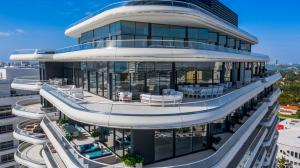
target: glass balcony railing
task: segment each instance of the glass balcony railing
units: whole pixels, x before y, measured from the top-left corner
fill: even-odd
[[[14,78],[13,83],[18,84],[34,85],[41,85],[46,82],[48,81],[46,81],[40,80],[38,76],[27,76],[29,77],[24,77]]]
[[[69,26],[68,28],[70,28],[83,22],[97,15],[106,11],[114,8],[118,8],[126,6],[154,6],[152,5],[161,6],[167,6],[180,7],[192,9],[203,13],[227,25],[239,31],[256,40],[257,40],[257,38],[249,33],[228,22],[223,19],[200,7],[192,3],[180,1],[172,0],[132,0],[128,1],[124,1],[113,3],[104,7],[93,13],[74,23]]]
[[[260,129],[253,140],[246,152],[245,152],[244,156],[239,163],[237,167],[240,168],[248,167],[247,166],[248,164],[252,164],[248,162],[250,161],[250,160],[256,156],[258,150],[256,149],[261,147],[259,146],[258,145],[259,141],[261,141],[263,136],[267,134],[266,129],[265,127],[261,127]]]
[[[26,121],[25,121],[17,125],[16,129],[14,130],[17,134],[32,138],[33,139],[41,140],[42,141],[46,141],[47,139],[46,135],[44,134],[39,126],[39,122],[38,121],[34,122],[30,120]]]
[[[42,89],[66,104],[71,107],[83,111],[95,111],[94,109],[90,109],[89,106],[90,105],[99,107],[99,111],[103,111],[103,113],[108,114],[118,114],[122,113],[122,115],[130,115],[132,114],[124,113],[130,111],[130,109],[144,109],[145,113],[140,115],[149,116],[153,116],[157,115],[161,116],[168,115],[180,115],[185,113],[196,112],[215,109],[220,108],[225,105],[235,101],[246,94],[261,87],[261,81],[259,80],[241,88],[219,97],[206,100],[196,101],[192,102],[175,104],[171,106],[165,107],[155,106],[151,106],[147,104],[138,103],[125,103],[113,102],[107,103],[91,102],[83,101],[85,100],[75,98],[70,95],[63,92],[59,90],[56,86],[45,84],[42,87]],[[108,109],[110,111],[104,111]],[[134,113],[133,115],[137,115]],[[157,112],[157,114],[154,113]]]
[[[37,167],[41,167],[45,166],[45,163],[44,163],[40,161],[38,161],[38,158],[34,158],[27,154],[28,150],[27,149],[31,150],[30,152],[40,153],[41,151],[40,152],[39,148],[32,148],[32,146],[35,146],[28,143],[24,142],[25,143],[20,144],[15,153],[15,156],[19,157],[19,158],[27,161],[33,164],[37,165]]]
[[[90,42],[82,44],[70,46],[54,50],[51,53],[55,54],[71,52],[78,51],[93,49],[110,48],[156,48],[179,49],[191,49],[211,51],[215,51],[229,53],[245,55],[262,59],[266,59],[270,58],[267,55],[251,52],[235,49],[222,46],[215,45],[202,42],[191,41],[173,40],[161,40],[141,39],[134,39],[130,40],[106,40]],[[51,52],[44,52],[43,50],[39,50],[36,52],[31,54],[39,53],[37,54],[48,54]],[[23,54],[22,51],[16,51],[15,54]]]
[[[58,127],[57,127],[46,115],[43,120],[44,123],[55,138],[63,147],[70,158],[72,160],[76,163],[74,164],[80,165],[83,167],[109,167],[120,168],[123,166],[105,164],[95,160],[92,160],[84,156],[77,151],[74,147],[65,137],[60,131]]]

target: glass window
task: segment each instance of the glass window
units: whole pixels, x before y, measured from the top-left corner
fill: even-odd
[[[217,120],[212,123],[211,122],[212,128],[212,134],[216,134],[223,133],[227,131],[226,126],[226,118],[222,118],[222,119]]]
[[[137,21],[136,26],[136,35],[143,35],[147,36],[149,33],[149,24],[147,23],[138,23]]]
[[[109,25],[103,27],[96,29],[95,29],[94,33],[94,37],[96,40],[103,39],[109,37]]]
[[[80,41],[81,45],[83,43],[92,42],[93,40],[94,34],[93,33],[95,32],[92,31],[88,31],[90,32],[83,33],[81,36]]]
[[[207,148],[207,125],[199,125],[197,126],[193,126],[192,129],[192,149],[193,151],[197,151]]]
[[[240,40],[236,40],[235,48],[238,49],[240,49]]]
[[[170,36],[170,29],[168,25],[152,24],[152,36],[168,37]]]
[[[5,163],[14,161],[14,153],[9,153],[11,154],[2,155],[1,158],[1,163]]]
[[[227,43],[227,47],[234,48],[235,46],[235,39],[233,38],[228,38]]]
[[[209,34],[207,29],[195,28],[188,28],[188,35],[189,41],[196,41],[207,42],[209,37]]]
[[[156,130],[155,133],[155,159],[156,161],[164,159],[171,158],[173,155],[173,130],[169,129],[170,130]]]
[[[120,35],[121,33],[121,23],[120,22],[116,22],[111,24],[110,25],[110,33],[112,36],[115,35]]]
[[[186,31],[185,27],[175,26],[171,26],[171,30],[170,31],[171,37],[179,38],[183,38],[183,40],[186,36]]]
[[[218,41],[218,33],[209,32],[208,37],[208,42],[211,44],[216,44]]]
[[[175,130],[176,132],[176,136],[175,147],[176,145],[175,155],[177,156],[185,154],[192,152],[192,132],[191,127],[187,127],[189,128],[180,128]]]
[[[135,36],[135,44],[134,44],[136,48],[144,48],[148,47],[148,43],[147,36],[143,36],[139,35],[140,36]]]
[[[245,42],[241,42],[240,47],[241,50],[250,51],[251,49],[251,44]]]
[[[121,34],[135,34],[135,22],[123,21],[121,21]]]
[[[0,134],[9,133],[9,132],[13,132],[13,125],[3,125],[5,126],[0,126]]]
[[[224,35],[220,35],[219,37],[218,44],[221,46],[225,46],[227,41],[227,37]]]
[[[122,40],[123,41],[118,41],[118,47],[127,47],[134,48],[135,41],[134,40],[134,35],[120,35],[122,36],[118,36],[118,40]]]
[[[6,150],[14,148],[14,142],[12,141],[9,141],[5,142],[1,142],[0,145],[0,151]]]
[[[89,83],[90,81],[89,87],[90,85],[90,92],[96,94],[97,94],[97,73],[93,71],[89,73],[90,75],[89,80],[90,78]]]

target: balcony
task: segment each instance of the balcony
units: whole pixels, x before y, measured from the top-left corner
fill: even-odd
[[[250,167],[254,160],[264,140],[264,139],[268,132],[265,127],[260,127],[259,131],[257,132],[255,132],[255,136],[253,140],[250,142],[252,142],[249,146],[245,153],[244,152],[243,158],[242,158],[237,166],[237,167],[241,168],[245,168]]]
[[[72,143],[68,140],[66,138],[64,134],[60,128],[57,124],[57,123],[52,121],[46,116],[42,121],[41,126],[47,135],[53,146],[53,148],[65,164],[71,167],[117,167],[119,166],[114,165],[119,163],[119,159],[114,154],[106,156],[98,157],[94,159],[91,158],[91,159],[86,156],[82,155],[76,148],[74,145],[76,137]],[[80,139],[77,140],[80,141]]]
[[[196,153],[195,156],[193,154],[169,160],[156,163],[148,166],[150,167],[176,167],[176,168],[195,167],[207,168],[214,167],[229,167],[231,161],[235,159],[235,157],[256,128],[260,121],[263,117],[267,111],[267,104],[263,103],[258,105],[258,107],[242,126],[223,143],[219,149],[215,152],[211,152],[211,150],[207,150],[202,152]]]
[[[15,78],[12,83],[11,86],[14,89],[30,91],[34,91],[38,92],[43,84],[44,83],[47,81],[41,81],[38,76],[33,76],[31,77],[27,77]]]
[[[269,57],[261,54],[214,45],[201,42],[191,41],[169,40],[152,40],[134,39],[132,40],[114,40],[96,41],[78,45],[75,45],[51,51],[37,50],[32,50],[31,54],[26,53],[25,55],[23,51],[15,51],[11,56],[11,60],[20,61],[25,60],[46,61],[66,61],[66,56],[68,56],[68,61],[77,60],[77,61],[89,59],[91,60],[112,61],[145,61],[162,62],[199,61],[197,62],[206,61],[247,61],[269,61]],[[47,81],[35,81],[21,80],[16,82],[16,84],[24,85],[29,84],[29,86],[35,85],[35,87],[28,87],[37,89],[40,87],[40,83],[43,83]]]
[[[124,16],[121,18],[133,18],[144,19],[144,22],[152,22],[148,19],[152,19],[150,18],[145,18],[151,12],[153,18],[160,16],[162,21],[163,16],[169,16],[164,21],[168,22],[176,17],[179,22],[185,17],[185,21],[190,25],[200,23],[204,24],[212,29],[221,30],[221,25],[223,28],[223,32],[226,30],[231,33],[236,34],[242,38],[244,38],[248,41],[250,41],[253,43],[257,43],[257,38],[243,30],[219,17],[204,9],[198,6],[193,3],[183,2],[184,1],[162,0],[151,1],[143,0],[132,0],[130,1],[124,1],[111,4],[82,19],[72,24],[65,33],[70,36],[74,36],[74,34],[78,34],[79,28],[83,29],[87,26],[94,27],[95,24],[109,20],[119,18],[120,16]],[[194,22],[189,21],[191,16],[194,16]],[[167,11],[171,14],[172,15],[167,15]],[[140,17],[137,16],[136,13],[139,13]],[[166,13],[163,15],[158,15],[161,13]],[[118,15],[114,17],[113,18],[113,14]]]
[[[255,160],[256,160],[253,165],[252,167],[255,168],[261,168],[263,164],[264,160],[265,156],[266,158],[267,153],[266,149],[263,147],[261,147],[259,152],[258,155],[257,155]]]
[[[276,141],[274,141],[273,145],[269,147],[269,149],[263,163],[264,168],[265,167],[267,167],[273,164],[274,164],[276,155],[277,154],[277,150],[278,148],[276,144]]]
[[[16,139],[32,144],[39,145],[41,145],[47,142],[47,138],[43,131],[40,127],[40,121],[26,121],[19,124],[18,124],[13,134]]]
[[[42,145],[32,145],[27,143],[23,143],[21,144],[20,144],[15,154],[15,161],[24,166],[32,168],[46,168],[46,166],[43,158],[41,155],[41,154],[43,147]]]
[[[273,106],[273,105],[277,100],[279,97],[281,93],[281,92],[280,88],[277,88],[273,93],[266,98],[266,100],[269,104],[270,107]]]
[[[36,120],[40,120],[44,117],[45,113],[49,113],[50,116],[58,119],[58,112],[54,109],[56,108],[42,108],[41,103],[41,101],[39,97],[34,97],[32,98],[31,98],[23,100],[16,102],[16,103],[13,108],[12,111],[13,114],[18,116]]]
[[[42,88],[40,92],[41,95],[62,112],[71,118],[86,123],[107,127],[111,127],[139,129],[160,129],[186,127],[196,124],[214,121],[227,115],[244,103],[245,103],[257,95],[264,90],[264,83],[260,80],[257,81],[219,97],[206,100],[193,100],[189,102],[186,102],[163,107],[161,106],[153,106],[137,102],[128,103],[126,102],[113,102],[92,94],[91,94],[83,99],[78,99],[56,87],[46,84]]]
[[[46,145],[44,145],[44,148],[42,152],[43,157],[47,166],[47,168],[67,168],[67,167],[63,162],[59,156],[57,152],[54,148],[51,143],[46,143]]]
[[[279,103],[278,102],[276,103],[271,107],[269,109],[270,112],[266,115],[261,124],[262,125],[266,127],[270,127],[272,126],[274,122],[278,117],[277,115],[280,109]]]

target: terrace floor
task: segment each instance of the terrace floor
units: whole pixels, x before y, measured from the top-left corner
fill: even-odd
[[[22,151],[23,156],[29,159],[30,160],[32,160],[40,163],[44,163],[44,161],[41,151],[42,153],[43,146],[41,145],[32,145],[28,147]]]

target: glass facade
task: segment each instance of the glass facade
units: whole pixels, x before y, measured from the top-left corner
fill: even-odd
[[[196,42],[200,42],[210,44],[247,51],[251,51],[251,44],[241,40],[221,34],[217,32],[212,32],[206,28],[202,28],[188,27],[169,25],[149,23],[136,22],[126,21],[119,21],[96,29],[82,34],[79,40],[79,44],[96,41],[117,40],[123,40],[117,42],[119,47],[173,47],[177,48],[194,47],[190,45],[201,45],[196,43],[187,43],[187,41]],[[108,46],[108,44],[104,43],[97,43],[98,47]],[[135,40],[137,41],[130,41]]]
[[[155,95],[161,95],[163,89],[176,89],[180,85],[198,85],[207,86],[227,82],[243,82],[252,78],[250,76],[260,76],[264,73],[265,63],[246,63],[214,62],[197,62],[193,63],[179,62],[174,63],[170,62],[161,63],[147,62],[84,62],[80,63],[64,63],[64,77],[68,79],[68,84],[73,84],[84,89],[84,90],[112,100],[118,100],[118,92],[129,91],[133,93],[133,99],[137,101],[142,93],[149,93]]]

